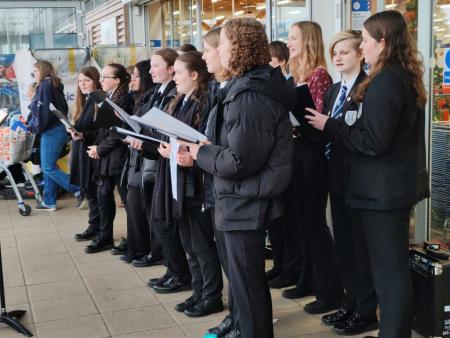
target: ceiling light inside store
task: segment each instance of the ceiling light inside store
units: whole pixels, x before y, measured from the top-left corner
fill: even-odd
[[[244,14],[244,11],[237,11],[233,14],[236,16]]]
[[[290,3],[292,1],[288,0],[280,0],[282,1],[278,1],[277,4],[277,5],[281,5]]]
[[[224,19],[224,16],[218,16],[214,19],[216,19],[216,21]]]
[[[398,4],[389,4],[384,6],[386,7],[384,8],[389,9],[393,9],[398,6],[396,5]]]
[[[436,18],[438,19],[433,19],[434,22],[441,22],[445,20],[441,18]]]
[[[220,0],[212,0],[212,3],[216,3]]]
[[[258,10],[262,10],[266,8],[266,6],[264,5],[260,5],[255,8]]]
[[[179,11],[175,11],[174,10],[173,15],[178,15],[181,13]]]
[[[437,32],[444,31],[447,29],[443,28],[435,28],[436,33]]]
[[[450,8],[450,4],[442,4],[444,5],[440,5],[440,7],[441,9],[446,8]]]

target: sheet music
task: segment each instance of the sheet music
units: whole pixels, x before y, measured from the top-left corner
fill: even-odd
[[[172,138],[185,140],[189,142],[197,143],[198,142],[207,140],[207,137],[193,128],[173,117],[161,110],[155,107],[154,106],[151,110],[141,117],[135,116],[131,116],[131,119],[136,121],[139,123],[152,128],[163,134]]]
[[[50,103],[49,107],[51,112],[55,115],[66,128],[70,129],[74,128],[73,127],[68,120],[67,117],[54,106],[53,103]]]
[[[132,128],[135,132],[139,133],[142,129],[140,125],[134,121],[130,119],[130,115],[110,99],[106,97],[105,102],[106,102],[113,107],[114,110],[119,114],[120,118]]]

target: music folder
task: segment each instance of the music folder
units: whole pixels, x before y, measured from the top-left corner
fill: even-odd
[[[140,124],[153,129],[171,138],[179,139],[193,143],[198,143],[202,141],[206,141],[207,137],[195,129],[155,107],[154,107],[141,117],[135,116],[129,117]]]
[[[56,116],[65,127],[69,129],[73,129],[73,127],[72,125],[65,115],[54,106],[53,103],[50,103],[49,107],[51,112]]]
[[[135,131],[133,132],[139,133],[142,129],[140,125],[131,119],[130,120],[130,115],[119,106],[112,101],[111,99],[107,98],[104,100],[109,104],[125,123],[126,123]]]
[[[111,127],[110,130],[113,134],[120,134],[125,136],[129,136],[140,140],[145,142],[160,143],[165,143],[162,140],[145,135],[141,134],[125,129],[118,127]]]

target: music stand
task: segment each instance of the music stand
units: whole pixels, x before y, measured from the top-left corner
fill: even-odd
[[[3,272],[1,250],[1,242],[0,244],[0,300],[1,308],[0,319],[0,323],[3,323],[9,326],[21,334],[28,337],[32,337],[34,335],[29,331],[21,324],[17,321],[27,312],[23,310],[16,310],[8,312],[6,311],[6,307],[4,285]]]

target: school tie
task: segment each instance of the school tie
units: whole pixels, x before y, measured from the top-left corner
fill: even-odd
[[[338,102],[331,114],[331,118],[336,119],[342,116],[342,112],[345,101],[347,94],[347,87],[346,85],[342,85]],[[331,150],[332,152],[331,142],[328,142],[325,146],[325,157],[330,160]]]

